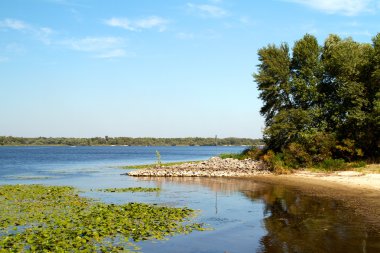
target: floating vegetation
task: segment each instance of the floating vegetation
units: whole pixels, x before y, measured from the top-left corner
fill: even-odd
[[[156,188],[138,187],[129,187],[127,188],[113,188],[101,189],[98,191],[107,192],[133,192],[131,193],[138,192],[158,192],[162,190],[160,188]]]
[[[139,250],[133,243],[133,241],[160,239],[180,233],[188,233],[194,230],[204,230],[203,225],[198,223],[189,223],[189,218],[194,216],[194,211],[187,208],[177,208],[158,206],[139,203],[131,203],[120,205],[100,203],[78,196],[77,192],[73,187],[57,186],[27,185],[2,185],[0,189],[0,252],[124,252],[134,252]]]
[[[35,175],[37,176],[31,175],[12,175],[8,176],[4,176],[9,179],[24,180],[36,180],[53,179],[58,177],[50,176],[39,176]]]

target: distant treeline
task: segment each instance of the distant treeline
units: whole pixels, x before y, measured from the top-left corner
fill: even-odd
[[[212,146],[219,145],[219,146],[228,145],[236,146],[247,145],[251,146],[263,144],[260,139],[239,138],[225,138],[221,139],[217,138],[202,138],[198,137],[178,138],[154,138],[146,137],[142,138],[120,137],[112,137],[104,136],[106,137],[83,138],[43,137],[31,138],[4,136],[0,136],[0,145],[5,146],[41,146],[45,145],[68,146],[91,146],[114,145],[143,146]]]

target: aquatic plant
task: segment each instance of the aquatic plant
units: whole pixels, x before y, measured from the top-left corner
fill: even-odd
[[[159,151],[157,150],[156,150],[157,164],[159,166],[161,166],[161,155]]]
[[[158,192],[162,189],[160,188],[156,188],[138,187],[129,187],[127,188],[111,188],[101,189],[98,191],[107,192],[133,192],[131,193],[138,192]]]
[[[202,224],[188,222],[189,218],[194,215],[194,211],[187,208],[177,208],[151,205],[140,203],[130,203],[119,205],[101,203],[79,196],[74,188],[63,186],[24,185],[2,185],[0,189],[0,252],[116,252],[135,251],[139,250],[132,241],[160,239],[180,233],[188,233],[194,230],[203,230]]]

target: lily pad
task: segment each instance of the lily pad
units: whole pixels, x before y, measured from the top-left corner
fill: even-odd
[[[119,205],[101,203],[79,196],[74,188],[62,186],[24,185],[2,185],[0,189],[0,252],[120,252],[134,252],[138,250],[132,242],[143,240],[162,239],[177,234],[185,234],[195,230],[203,230],[203,224],[189,222],[190,218],[195,215],[193,210],[186,208],[177,208],[152,205],[141,203],[130,203]]]

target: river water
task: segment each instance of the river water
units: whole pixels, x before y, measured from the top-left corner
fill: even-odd
[[[203,178],[136,178],[119,175],[127,171],[117,167],[125,165],[154,163],[156,150],[160,152],[162,162],[193,160],[202,160],[221,153],[240,152],[244,147],[0,147],[0,184],[25,184],[68,185],[78,187],[84,196],[94,198],[109,203],[143,202],[178,207],[188,207],[198,210],[196,221],[205,223],[210,230],[171,237],[163,241],[146,241],[136,243],[141,247],[143,252],[168,253],[185,253],[202,252],[206,253],[279,252],[380,252],[380,231],[366,223],[351,210],[346,208],[340,201],[315,197],[281,185],[266,184],[247,179]],[[115,187],[162,187],[160,193],[108,193],[95,191],[97,189]]]

